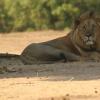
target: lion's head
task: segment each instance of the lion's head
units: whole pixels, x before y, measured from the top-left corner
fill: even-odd
[[[100,25],[99,21],[100,23],[100,18],[98,16],[97,17],[95,13],[90,11],[91,12],[87,12],[81,15],[75,22],[74,30],[74,34],[73,37],[74,37],[77,44],[78,45],[84,49],[88,50],[92,50],[96,48],[96,44],[97,38],[100,38]]]

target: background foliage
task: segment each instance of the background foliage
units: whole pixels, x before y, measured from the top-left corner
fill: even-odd
[[[100,0],[0,0],[0,32],[4,32],[21,31],[30,31],[34,30],[51,29],[57,29],[61,30],[67,28],[65,27],[70,27],[70,26],[72,23],[73,19],[81,13],[85,11],[93,9],[97,11],[100,11]]]

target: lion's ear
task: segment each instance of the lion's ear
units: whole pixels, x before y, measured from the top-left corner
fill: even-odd
[[[95,15],[95,20],[98,22],[100,22],[100,15],[98,14]]]
[[[80,20],[78,19],[75,20],[75,25],[79,25],[80,24]]]
[[[95,19],[99,26],[100,26],[100,17],[99,17],[95,18]]]
[[[89,10],[89,17],[93,17],[95,13],[92,9],[90,12]]]
[[[75,19],[74,24],[74,28],[75,30],[80,23],[80,20],[78,18],[76,19]]]

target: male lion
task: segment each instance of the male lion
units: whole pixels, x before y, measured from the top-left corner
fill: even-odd
[[[75,21],[74,26],[71,32],[66,36],[55,39],[50,41],[39,43],[33,43],[26,47],[23,51],[20,57],[24,64],[44,63],[53,63],[58,62],[75,61],[81,61],[79,60],[84,59],[86,60],[87,58],[97,60],[99,60],[100,44],[100,20],[99,16],[98,16],[92,11],[90,11],[83,14]]]

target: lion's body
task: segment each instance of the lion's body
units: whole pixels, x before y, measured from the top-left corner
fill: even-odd
[[[70,33],[66,36],[49,41],[40,43],[33,43],[26,47],[22,53],[21,56],[21,60],[26,64],[43,63],[53,63],[57,62],[74,61],[79,61],[79,60],[84,58],[85,57],[91,59],[96,59],[96,60],[100,59],[99,55],[100,49],[100,30],[100,26],[96,18],[95,19],[95,15],[89,12],[85,14],[84,14],[81,16],[79,22],[75,23],[76,24],[75,26]]]
[[[71,59],[71,61],[75,60],[79,60],[79,57],[76,55],[75,54],[76,51],[78,55],[78,51],[76,50],[75,50],[74,46],[70,46],[73,45],[70,40],[70,34],[67,36],[59,38],[49,41],[41,43],[33,43],[31,44],[27,47],[25,49],[22,53],[21,56],[22,61],[27,64],[40,63],[52,63],[62,61],[67,61],[65,60],[70,61]],[[68,42],[69,41],[71,42]]]

